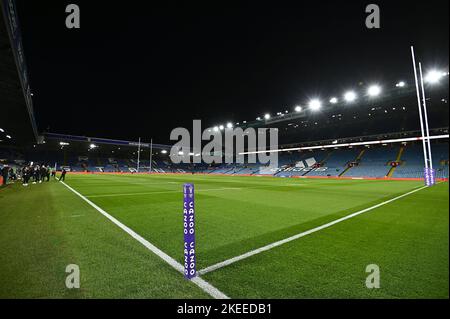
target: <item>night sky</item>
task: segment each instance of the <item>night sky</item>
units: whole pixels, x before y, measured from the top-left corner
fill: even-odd
[[[207,126],[254,119],[268,112],[291,110],[297,103],[304,104],[311,97],[338,94],[363,82],[393,82],[411,75],[409,46],[413,44],[424,65],[448,69],[449,1],[344,1],[248,2],[240,4],[222,1],[176,3],[143,6],[144,1],[113,2],[109,1],[53,1],[53,5],[43,5],[41,1],[17,0],[26,56],[34,95],[34,106],[40,131],[135,140],[139,137],[159,143],[168,143],[170,131],[176,126],[192,127],[192,119],[202,119]],[[70,3],[79,4],[81,11],[81,30],[65,28],[65,6]],[[381,10],[381,29],[367,29],[365,8],[368,3],[377,3]]]

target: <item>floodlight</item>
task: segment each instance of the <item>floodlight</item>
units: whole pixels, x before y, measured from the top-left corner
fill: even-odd
[[[329,102],[332,104],[334,104],[338,103],[338,99],[336,97],[332,97]]]
[[[69,143],[65,142],[60,142],[59,144],[62,146],[66,146],[71,145]]]
[[[217,126],[216,125],[213,129],[214,132],[218,132],[219,131],[219,127]]]
[[[167,150],[162,150],[161,153],[163,154],[167,154]]]
[[[397,83],[396,86],[397,87],[405,87],[406,85],[407,84],[403,81],[401,81]]]
[[[267,120],[269,120],[271,116],[270,117],[270,113],[269,115],[268,113],[264,115],[264,118]]]
[[[296,106],[295,109],[296,112],[301,112],[302,111],[302,107],[300,106]]]
[[[0,128],[0,132],[3,132],[1,133],[5,132],[4,129]]]
[[[231,123],[227,123],[227,127],[228,129],[232,129],[233,128],[233,124]]]
[[[432,84],[435,84],[439,82],[440,80],[444,75],[444,73],[440,71],[434,70],[430,70],[425,77],[425,82]]]
[[[377,85],[373,85],[369,87],[367,92],[368,92],[369,97],[370,96],[378,96],[381,92],[381,87]]]
[[[97,147],[95,144],[90,144],[90,149],[93,149]]]
[[[311,99],[313,100],[310,100],[309,104],[309,108],[314,111],[319,110],[322,106],[322,104],[320,100],[316,99]]]
[[[220,125],[219,128],[220,130],[224,130],[224,126],[222,125]]]
[[[348,102],[352,102],[357,99],[356,93],[352,91],[349,91],[344,94],[344,99]]]

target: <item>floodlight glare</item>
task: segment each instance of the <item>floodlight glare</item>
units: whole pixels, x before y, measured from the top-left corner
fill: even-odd
[[[231,123],[227,123],[227,128],[229,129],[233,128],[233,124]]]
[[[161,153],[163,154],[167,154],[167,150],[162,150]]]
[[[425,82],[432,84],[438,83],[443,76],[443,72],[442,72],[435,70],[430,70],[425,77]]]
[[[90,149],[93,149],[97,147],[95,144],[90,144]]]
[[[351,91],[344,93],[344,99],[348,102],[354,102],[352,101],[356,100],[356,96],[357,97],[355,92]]]
[[[219,127],[217,126],[216,125],[213,129],[214,132],[218,132],[219,131]]]
[[[338,99],[336,97],[332,97],[334,98],[331,98],[329,102],[332,104],[334,104],[338,103]]]
[[[296,112],[301,112],[302,111],[302,107],[300,106],[296,106],[295,109]]]
[[[269,120],[271,116],[269,115],[271,114],[265,114],[264,117],[266,120]]]
[[[220,130],[224,130],[224,126],[222,125],[220,125],[219,128]]]
[[[396,86],[397,87],[405,87],[406,83],[403,81],[401,81],[397,83]]]
[[[312,99],[309,103],[309,108],[314,111],[319,110],[321,108],[322,104],[320,100],[316,99]]]
[[[369,87],[367,92],[368,92],[369,97],[370,96],[378,96],[381,92],[381,87],[377,85],[373,85]]]

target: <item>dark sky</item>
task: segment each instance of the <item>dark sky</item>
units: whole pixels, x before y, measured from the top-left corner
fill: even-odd
[[[352,1],[238,2],[219,1],[158,4],[148,1],[45,1],[18,0],[18,4],[28,66],[34,93],[34,103],[40,131],[49,127],[51,132],[103,137],[132,139],[153,137],[156,142],[167,143],[170,131],[177,126],[192,127],[191,119],[202,119],[207,126],[254,119],[264,113],[291,110],[295,104],[304,103],[312,96],[329,96],[367,81],[392,82],[411,76],[409,46],[413,44],[425,65],[448,68],[449,9],[447,0],[407,1]],[[81,30],[70,30],[65,27],[65,6],[70,3],[77,3],[81,10]],[[377,3],[381,10],[381,30],[367,29],[365,25],[365,6],[370,3]]]

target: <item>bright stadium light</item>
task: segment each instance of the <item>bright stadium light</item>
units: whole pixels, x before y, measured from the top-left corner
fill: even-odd
[[[351,102],[355,101],[357,97],[356,93],[352,91],[349,91],[344,94],[344,98],[347,102]]]
[[[163,154],[167,154],[167,150],[162,150],[161,153]]]
[[[216,125],[213,129],[214,132],[218,132],[219,131],[219,127],[217,126]]]
[[[397,87],[405,87],[406,85],[407,84],[403,81],[401,81],[397,83],[396,86]]]
[[[219,128],[219,130],[224,130],[224,126],[222,125],[220,125]]]
[[[60,142],[59,144],[62,146],[66,146],[71,145],[69,143],[65,142]]]
[[[314,111],[319,110],[322,106],[322,104],[320,100],[316,99],[311,99],[313,100],[310,100],[309,104],[309,108]]]
[[[435,70],[430,70],[425,77],[425,82],[432,84],[435,84],[439,82],[444,75],[445,77],[445,73]]]
[[[381,92],[381,87],[377,85],[373,85],[369,87],[367,92],[369,96],[373,96],[371,97],[378,96]]]
[[[338,103],[338,99],[336,97],[332,97],[329,102],[332,104],[334,104]]]
[[[94,144],[90,144],[89,148],[90,146],[90,149],[93,149],[97,147],[98,146]]]
[[[233,128],[233,124],[231,123],[227,123],[227,127],[228,129],[232,129]]]
[[[296,106],[295,107],[295,112],[301,112],[302,111],[302,107],[298,105]]]
[[[264,118],[267,120],[269,120],[271,116],[270,117],[270,113],[269,115],[268,113],[264,115]]]

